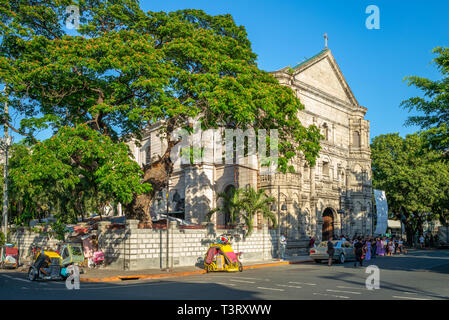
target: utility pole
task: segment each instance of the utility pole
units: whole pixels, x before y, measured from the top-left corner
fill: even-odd
[[[278,257],[280,261],[281,259],[281,187],[282,186],[278,185]]]
[[[168,163],[166,168],[167,182],[167,192],[166,197],[167,201],[166,208],[166,214],[167,224],[166,229],[167,233],[166,246],[167,246],[166,251],[166,271],[169,272],[169,229],[170,225],[169,218],[169,170]]]
[[[4,107],[5,118],[4,129],[4,138],[1,142],[1,146],[4,152],[4,168],[3,172],[4,178],[3,203],[3,232],[5,237],[5,241],[7,241],[8,227],[8,150],[11,143],[9,135],[7,123],[6,122],[9,114],[8,103],[6,99]],[[6,87],[5,90],[6,93]]]

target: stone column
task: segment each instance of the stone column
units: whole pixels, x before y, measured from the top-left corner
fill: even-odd
[[[269,249],[271,252],[271,244],[269,247],[267,244],[267,240],[269,239],[268,234],[268,224],[264,222],[262,225],[262,245],[263,243],[262,249],[263,255],[262,259],[265,260],[267,260],[271,258],[268,252]]]
[[[126,221],[126,236],[124,252],[124,266],[125,270],[134,270],[137,268],[138,248],[137,250],[138,242],[138,228],[139,220],[130,219]]]

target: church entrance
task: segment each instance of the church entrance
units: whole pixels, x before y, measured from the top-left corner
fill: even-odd
[[[333,210],[330,208],[326,208],[323,213],[322,237],[322,241],[328,241],[330,237],[334,235],[334,219]]]

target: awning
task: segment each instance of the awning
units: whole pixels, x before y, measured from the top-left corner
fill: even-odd
[[[388,220],[388,228],[397,229],[401,229],[401,223],[400,221],[392,220]]]

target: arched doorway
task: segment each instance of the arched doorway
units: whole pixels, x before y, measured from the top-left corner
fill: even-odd
[[[326,208],[323,213],[322,237],[323,242],[324,241],[329,240],[330,237],[333,236],[334,232],[334,217],[333,210],[330,208]]]

